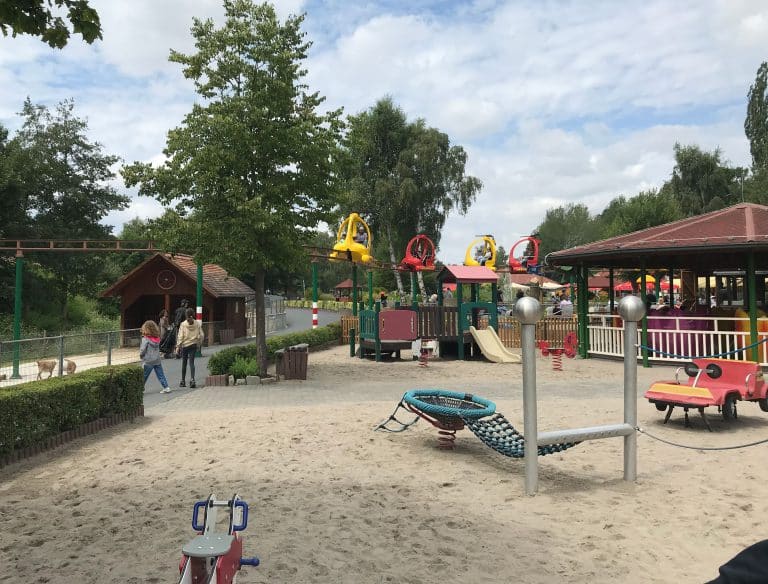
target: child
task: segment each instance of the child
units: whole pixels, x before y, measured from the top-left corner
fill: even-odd
[[[145,384],[150,374],[154,370],[159,381],[163,388],[160,393],[166,394],[171,392],[162,367],[159,343],[160,345],[160,333],[158,325],[153,320],[148,320],[142,325],[141,330],[142,337],[140,347],[140,356],[143,365],[144,379]]]
[[[201,323],[194,319],[195,312],[189,308],[186,313],[186,320],[181,323],[177,340],[177,352],[181,350],[182,366],[182,378],[180,383],[180,387],[185,387],[186,370],[188,361],[190,366],[190,388],[196,388],[195,377],[195,364],[194,360],[198,347],[201,347],[204,337]]]

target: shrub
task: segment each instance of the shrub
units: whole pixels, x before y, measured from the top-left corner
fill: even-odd
[[[249,376],[259,375],[259,367],[255,358],[245,358],[239,355],[235,359],[230,368],[230,374],[234,376],[235,379],[243,379]]]
[[[341,325],[336,322],[317,329],[268,337],[266,341],[269,360],[274,360],[274,355],[277,350],[290,346],[303,343],[307,343],[310,347],[323,345],[333,342],[340,342],[341,336]],[[256,359],[257,351],[255,342],[228,348],[216,353],[209,359],[208,368],[211,375],[219,375],[223,374],[234,375],[233,366],[238,358],[246,360]],[[257,370],[253,375],[262,374]]]
[[[0,389],[0,454],[8,454],[14,450],[38,444],[62,432],[73,429],[80,425],[108,415],[135,412],[143,404],[143,372],[136,364],[114,367],[105,367],[88,370],[73,376],[60,377],[26,383]]]

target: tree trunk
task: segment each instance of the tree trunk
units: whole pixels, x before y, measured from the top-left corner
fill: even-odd
[[[417,274],[417,278],[419,287],[422,297],[422,301],[425,302],[428,298],[423,278],[423,274],[420,270]]]
[[[390,261],[394,267],[399,263],[396,257],[391,235],[391,229],[387,226],[387,237],[390,257]],[[393,270],[400,298],[403,299],[404,295],[404,288],[402,280],[401,273],[397,270],[393,268]]]
[[[260,377],[267,377],[268,361],[268,355],[266,343],[265,318],[265,305],[264,301],[265,283],[265,273],[263,269],[259,268],[254,272],[255,310],[255,331],[257,351],[257,361],[259,365]]]

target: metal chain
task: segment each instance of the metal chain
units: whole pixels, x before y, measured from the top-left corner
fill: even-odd
[[[637,347],[654,353],[672,358],[690,360],[692,359],[717,358],[736,354],[756,347],[763,343],[768,342],[768,337],[765,338],[745,347],[721,353],[701,356],[693,356],[681,355],[670,353],[664,351],[640,344],[634,345]]]
[[[687,449],[707,451],[718,451],[739,449],[758,445],[768,443],[768,438],[754,442],[740,445],[721,447],[702,447],[679,444],[653,435],[644,430],[640,427],[635,427],[635,430],[653,439],[673,446]]]

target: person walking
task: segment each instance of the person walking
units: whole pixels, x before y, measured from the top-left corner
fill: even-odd
[[[145,385],[150,374],[154,371],[162,387],[161,393],[165,394],[171,392],[162,365],[160,350],[160,331],[158,326],[153,320],[148,320],[142,325],[141,330],[142,337],[140,345],[140,357],[143,366],[144,380]]]
[[[180,387],[185,387],[187,364],[189,364],[190,370],[190,388],[196,388],[195,375],[195,358],[198,347],[202,347],[204,336],[201,323],[194,318],[195,312],[191,309],[187,309],[186,316],[186,320],[181,323],[178,334],[176,351],[181,353],[182,365],[182,369]]]

